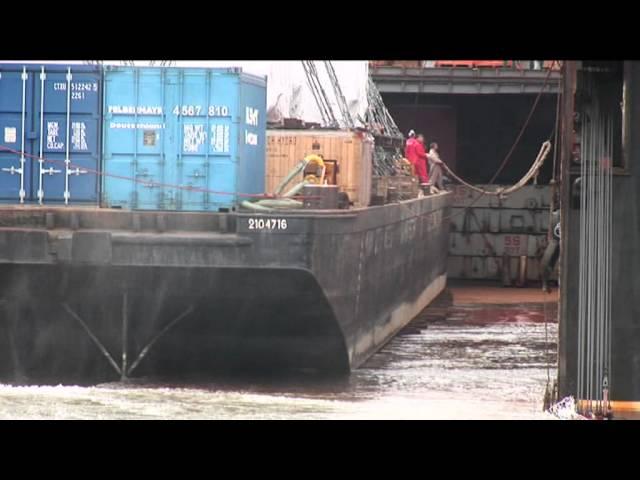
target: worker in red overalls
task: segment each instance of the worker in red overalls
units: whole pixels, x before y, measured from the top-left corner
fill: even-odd
[[[417,142],[416,135],[414,130],[410,130],[408,134],[408,138],[405,145],[405,157],[410,163],[412,167],[412,172],[415,176],[416,172],[416,156],[415,147]]]
[[[414,158],[414,162],[416,173],[419,178],[421,184],[427,184],[429,180],[427,169],[427,154],[425,150],[424,141],[424,136],[421,134],[419,134],[416,139],[413,149],[415,153]],[[411,158],[408,159],[411,161]]]
[[[416,142],[414,130],[410,130],[408,134],[408,138],[405,145],[405,158],[411,162],[413,165],[414,151],[414,147]]]

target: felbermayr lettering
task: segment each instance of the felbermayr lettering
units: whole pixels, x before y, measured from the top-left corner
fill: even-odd
[[[163,111],[162,107],[158,106],[128,106],[110,105],[108,108],[108,112],[113,114],[150,115],[162,115]]]

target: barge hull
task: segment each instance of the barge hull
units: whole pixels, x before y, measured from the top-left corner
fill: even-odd
[[[0,288],[1,296],[0,347],[0,376],[6,381],[35,382],[93,382],[133,376],[173,376],[208,373],[221,369],[314,369],[343,373],[359,366],[423,309],[445,287],[450,193],[383,206],[345,211],[299,212],[274,215],[138,212],[73,208],[11,208],[0,212]],[[287,229],[256,229],[257,220],[286,220]]]

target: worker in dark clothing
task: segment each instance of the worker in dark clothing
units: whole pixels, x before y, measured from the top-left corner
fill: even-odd
[[[435,194],[444,189],[442,180],[443,176],[442,172],[442,168],[443,163],[439,155],[439,148],[437,142],[433,142],[430,144],[430,148],[428,156],[430,168],[431,185],[435,188]]]

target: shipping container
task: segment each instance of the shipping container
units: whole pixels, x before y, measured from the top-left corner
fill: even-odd
[[[102,75],[100,67],[77,65],[43,64],[0,64],[0,177],[0,200],[4,203],[97,203],[99,183],[97,173],[99,169]]]
[[[347,193],[351,202],[356,206],[367,206],[370,202],[372,175],[372,161],[374,141],[372,136],[364,133],[345,130],[319,131],[314,130],[267,130],[267,139],[266,193],[273,193],[278,184],[288,175],[295,166],[309,154],[320,154],[324,159],[337,161],[337,183],[342,192]]]
[[[102,206],[154,210],[212,211],[232,209],[248,195],[264,193],[266,120],[266,79],[245,73],[235,68],[151,68],[107,67],[105,71],[104,115],[104,171]]]

